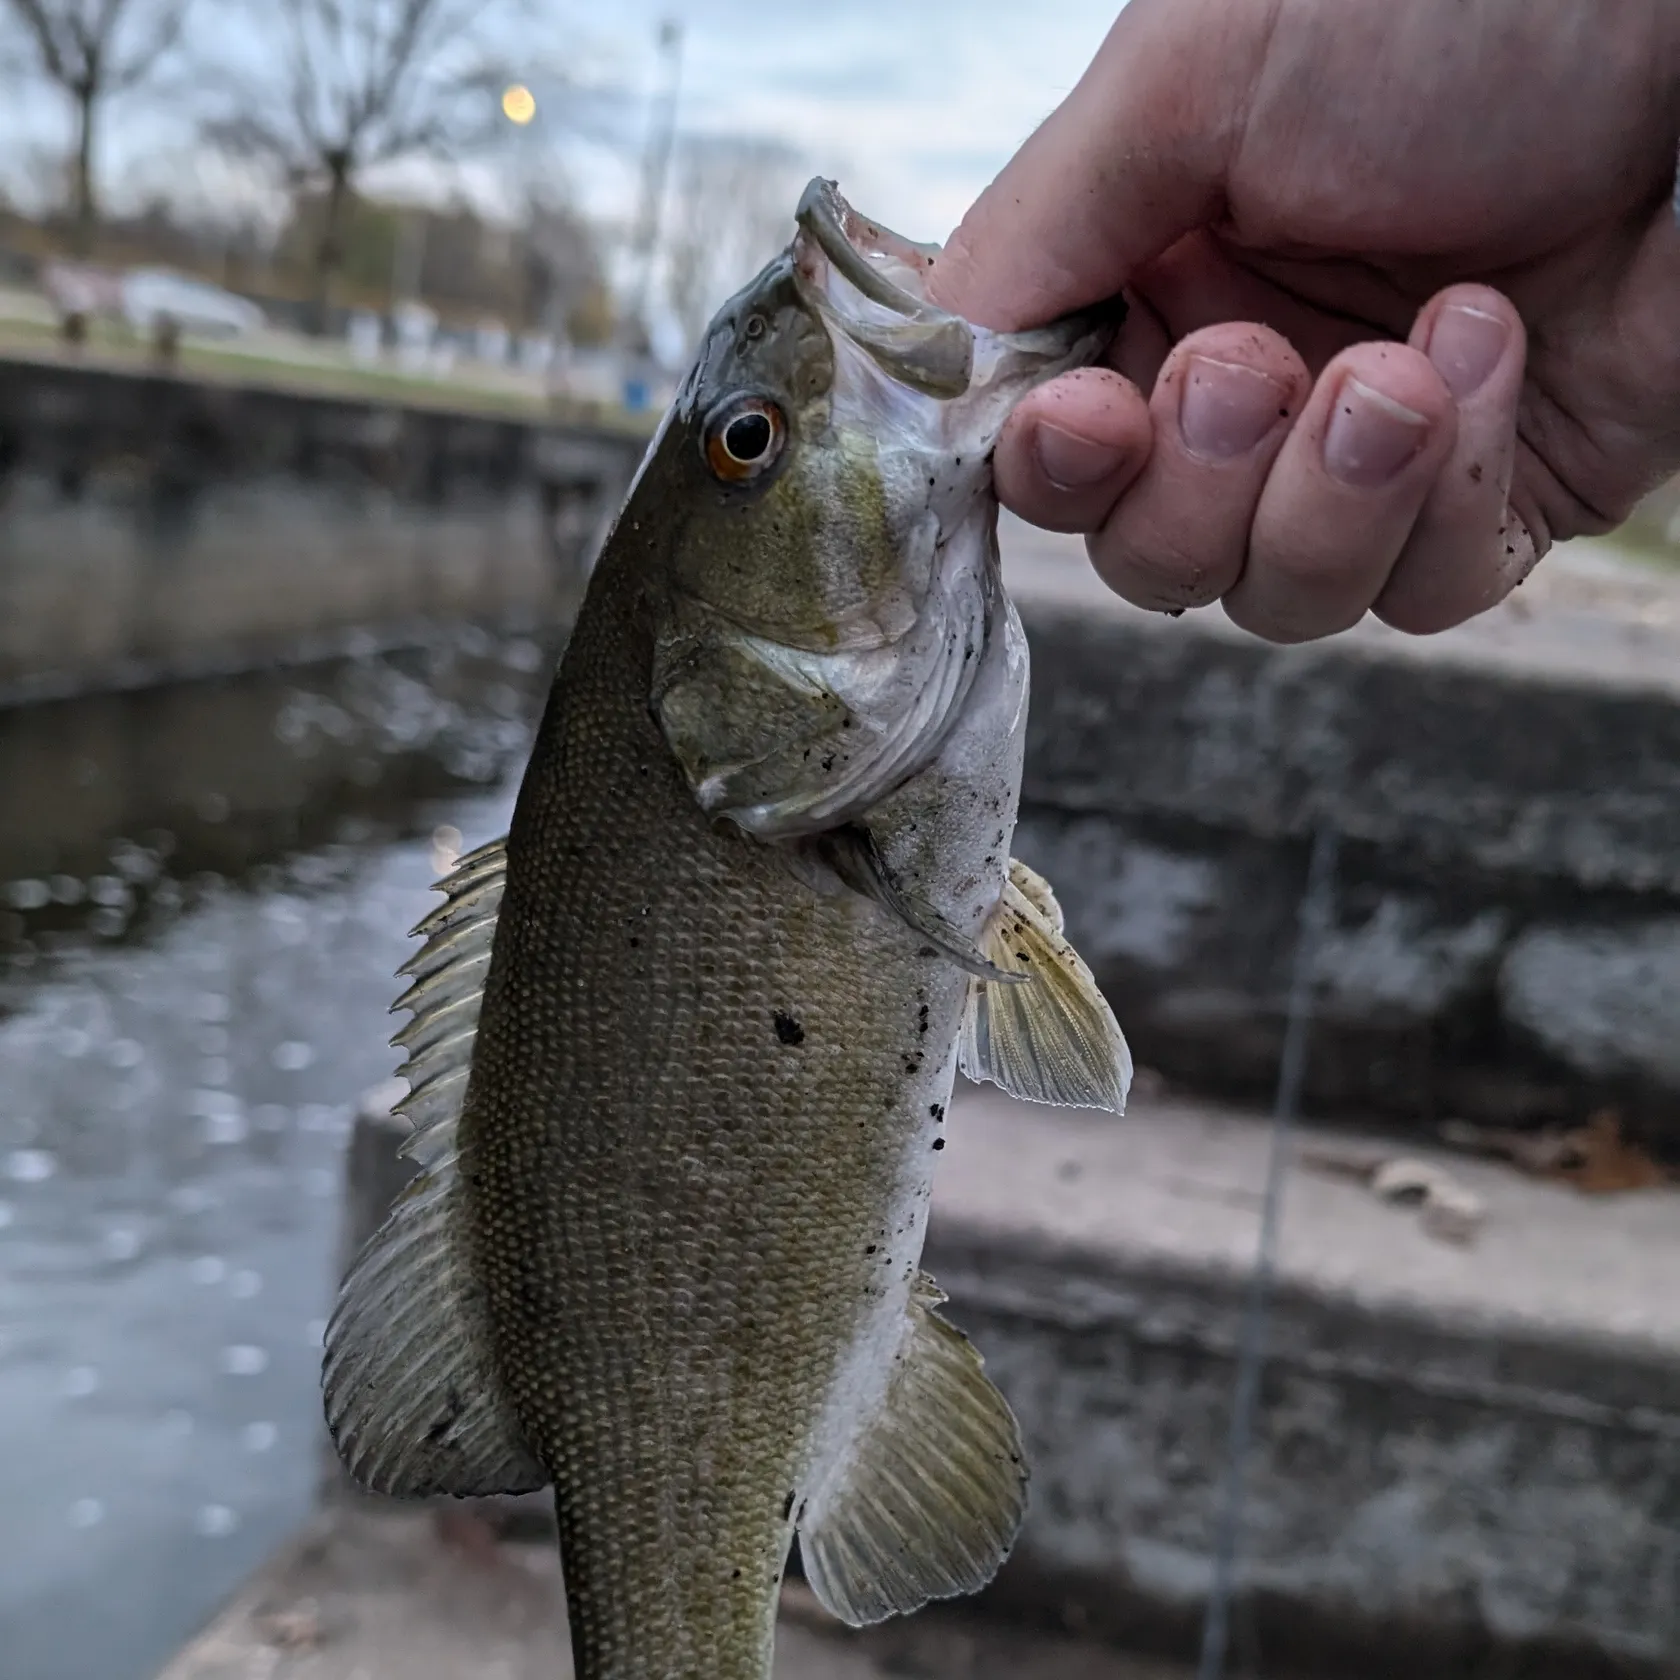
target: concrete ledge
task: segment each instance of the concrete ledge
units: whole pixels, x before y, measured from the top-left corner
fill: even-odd
[[[508,1545],[416,1515],[340,1510],[327,1511],[312,1529],[259,1574],[222,1614],[169,1663],[158,1680],[395,1680],[565,1680],[572,1675],[557,1553],[552,1546]],[[984,1627],[951,1611],[931,1611],[909,1623],[856,1634],[833,1623],[798,1582],[784,1590],[776,1667],[778,1680],[887,1680],[887,1676],[938,1675],[954,1680],[1185,1680],[1179,1671],[1122,1659],[1093,1642]]]
[[[1447,1246],[1353,1180],[1297,1170],[1290,1184],[1268,1366],[1251,1464],[1239,1631],[1266,1656],[1328,1673],[1562,1675],[1671,1674],[1680,1652],[1680,1197],[1669,1191],[1595,1200],[1521,1179],[1497,1166],[1437,1158],[1487,1203],[1486,1227],[1473,1247]],[[1142,1647],[1191,1650],[1210,1571],[1243,1297],[1256,1240],[1269,1127],[1239,1113],[1159,1100],[1117,1124],[971,1092],[957,1105],[927,1259],[1023,1420],[1035,1482],[1023,1547],[990,1595],[999,1609],[1058,1615]]]
[[[1019,852],[1056,883],[1073,935],[1110,995],[1142,1060],[1204,1089],[1261,1097],[1274,1084],[1295,918],[1311,826],[1328,812],[1346,838],[1340,907],[1321,965],[1321,1018],[1308,1092],[1324,1108],[1370,1107],[1427,1121],[1454,1113],[1517,1121],[1564,1120],[1611,1101],[1652,1137],[1680,1148],[1680,1056],[1672,1026],[1680,963],[1680,577],[1628,567],[1592,549],[1555,555],[1509,606],[1442,638],[1407,639],[1373,624],[1326,643],[1279,649],[1235,632],[1216,610],[1174,620],[1126,608],[1093,578],[1077,543],[1009,530],[1010,578],[1034,647],[1034,693]]]
[[[169,679],[285,660],[348,631],[425,620],[492,617],[523,609],[553,616],[574,603],[595,543],[645,445],[639,436],[584,428],[45,363],[2,361],[0,374],[0,699],[18,699],[133,681],[138,672]]]

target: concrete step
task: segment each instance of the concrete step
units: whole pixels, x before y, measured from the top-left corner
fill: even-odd
[[[213,1623],[167,1665],[158,1680],[388,1680],[566,1680],[572,1675],[558,1557],[552,1545],[462,1543],[428,1513],[377,1512],[337,1504],[255,1578]],[[889,1675],[936,1675],[955,1680],[1185,1680],[1181,1670],[1120,1658],[1100,1645],[1066,1636],[1003,1631],[943,1610],[895,1627],[856,1634],[832,1622],[800,1584],[790,1583],[785,1592],[775,1672],[778,1680],[882,1680]]]
[[[1483,1203],[1473,1242],[1442,1241],[1412,1208],[1387,1206],[1351,1173],[1297,1165],[1288,1181],[1268,1358],[1247,1483],[1238,1649],[1333,1674],[1672,1674],[1680,1667],[1680,1196],[1668,1189],[1597,1198],[1520,1176],[1513,1168],[1404,1144]],[[1245,1287],[1256,1247],[1271,1128],[1256,1115],[1163,1096],[1141,1098],[1126,1121],[1027,1106],[976,1088],[958,1100],[937,1190],[927,1262],[1022,1419],[1034,1481],[1023,1544],[987,1598],[999,1612],[1050,1615],[1133,1648],[1190,1652],[1209,1584]],[[1393,1142],[1346,1127],[1301,1139],[1306,1155],[1363,1163],[1402,1152]]]

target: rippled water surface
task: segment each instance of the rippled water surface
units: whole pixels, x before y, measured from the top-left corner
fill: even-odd
[[[0,1662],[6,1680],[141,1680],[307,1513],[321,1457],[316,1373],[338,1237],[341,1151],[358,1095],[391,1075],[393,974],[450,848],[501,832],[555,650],[551,641],[472,634],[425,651],[313,671],[0,714],[0,771],[9,786],[0,827]]]

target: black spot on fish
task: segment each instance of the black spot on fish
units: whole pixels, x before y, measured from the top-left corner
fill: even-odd
[[[792,1512],[796,1497],[796,1491],[790,1490],[786,1496],[782,1512],[782,1520],[786,1521]]]
[[[731,1573],[731,1579],[737,1580],[741,1578],[743,1572],[738,1568],[734,1568]]]
[[[639,946],[639,936],[632,935],[629,939],[629,945],[634,948]]]
[[[932,1148],[937,1151],[942,1150],[945,1146],[945,1141],[941,1136],[932,1141]]]
[[[945,1116],[945,1110],[944,1105],[937,1103],[932,1103],[929,1108],[930,1115],[938,1122],[942,1122]]]
[[[873,1244],[865,1246],[865,1255],[872,1255],[876,1253],[878,1249],[878,1245]]]
[[[918,1034],[926,1034],[929,1029],[929,1005],[924,1003],[919,1006],[918,1017]]]
[[[798,1019],[788,1013],[778,1010],[773,1013],[773,1023],[777,1038],[784,1045],[795,1046],[802,1044],[805,1038],[805,1031]]]
[[[924,958],[932,958],[938,955],[937,949],[930,945],[924,945],[918,949],[918,956]]]

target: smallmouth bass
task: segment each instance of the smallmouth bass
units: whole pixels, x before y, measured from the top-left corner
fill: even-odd
[[[1011,858],[1029,681],[1025,638],[1001,582],[989,453],[1012,403],[1036,382],[1095,358],[1114,324],[1090,317],[1015,336],[983,332],[927,303],[921,282],[936,254],[859,218],[826,182],[811,183],[788,249],[721,309],[646,458],[602,554],[553,686],[507,837],[460,860],[406,970],[409,1151],[423,1169],[349,1272],[326,1338],[327,1420],[344,1463],[369,1488],[409,1497],[554,1489],[579,1680],[762,1680],[771,1673],[778,1590],[795,1535],[808,1582],[835,1616],[857,1625],[983,1586],[1008,1554],[1024,1513],[1026,1477],[1015,1419],[918,1264],[956,1069],[1030,1098],[1122,1111],[1131,1069],[1124,1042],[1041,879]]]

